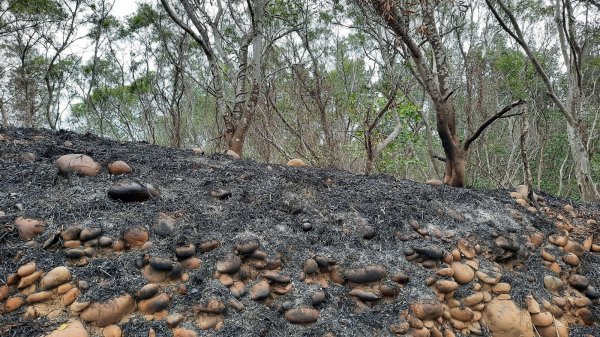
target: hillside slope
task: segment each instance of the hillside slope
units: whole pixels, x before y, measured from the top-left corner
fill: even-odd
[[[224,155],[205,155],[141,143],[119,143],[90,135],[11,128],[0,131],[0,336],[119,336],[152,336],[333,336],[558,336],[600,336],[598,299],[600,286],[600,205],[572,204],[545,194],[540,212],[510,196],[511,191],[461,189],[397,180],[388,176],[365,176],[327,169],[259,164],[250,160],[236,160]],[[102,167],[89,166],[92,176],[59,172],[56,160],[67,154],[86,154]],[[107,165],[118,160],[125,161],[134,171],[123,175],[110,175]],[[69,170],[84,157],[74,156],[65,168]]]

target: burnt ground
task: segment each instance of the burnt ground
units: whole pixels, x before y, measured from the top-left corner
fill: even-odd
[[[215,298],[225,303],[232,298],[229,290],[213,277],[216,262],[232,252],[236,244],[253,239],[270,258],[279,258],[282,263],[281,273],[292,276],[293,291],[265,302],[252,301],[247,295],[239,300],[246,306],[242,312],[227,308],[223,327],[218,330],[200,330],[188,319],[182,325],[204,336],[322,336],[329,332],[336,336],[393,336],[389,328],[415,300],[437,296],[424,282],[437,271],[405,258],[413,248],[440,249],[450,253],[461,237],[481,246],[480,269],[485,270],[501,267],[502,281],[513,285],[510,294],[517,305],[523,307],[525,295],[533,294],[539,301],[553,297],[543,286],[543,277],[552,273],[543,264],[537,247],[527,246],[527,237],[536,231],[544,234],[563,233],[555,227],[556,219],[540,213],[533,213],[518,205],[506,190],[458,189],[444,186],[436,187],[383,175],[366,176],[322,168],[300,168],[263,164],[250,160],[234,160],[224,155],[199,155],[190,150],[180,150],[141,143],[120,143],[90,135],[32,129],[2,128],[0,132],[7,139],[0,142],[0,210],[5,214],[0,219],[0,285],[24,263],[35,261],[37,268],[46,271],[61,265],[69,266],[75,282],[85,280],[89,286],[79,300],[104,301],[124,293],[133,294],[147,282],[139,271],[145,255],[173,257],[175,247],[191,243],[197,245],[210,240],[221,240],[221,247],[206,253],[196,252],[202,263],[201,269],[188,270],[187,295],[173,294],[169,312],[188,313],[193,305]],[[326,301],[317,307],[321,315],[315,323],[304,325],[290,324],[277,309],[284,301],[291,301],[295,307],[311,305],[310,293],[321,286],[303,282],[300,277],[305,260],[317,254],[332,259],[342,270],[376,264],[385,266],[389,276],[403,271],[410,278],[397,297],[361,306],[348,293],[349,287],[332,283],[325,289]],[[132,249],[119,253],[104,249],[85,266],[72,266],[59,242],[43,250],[42,243],[61,230],[73,225],[100,226],[104,235],[119,239],[128,228],[139,227],[149,230],[152,247],[147,250]],[[570,237],[580,243],[593,234],[595,243],[600,244],[599,226],[586,226],[586,219],[600,220],[600,205],[579,203],[544,195],[548,207],[561,214],[575,227]],[[67,317],[24,319],[25,306],[14,312],[0,314],[0,330],[3,336],[37,336],[47,334],[65,321]],[[116,182],[132,178],[158,186],[161,196],[144,202],[124,203],[107,198],[107,189]],[[98,177],[59,176],[55,160],[68,153],[85,153],[104,166]],[[147,336],[152,327],[159,336],[170,336],[172,331],[163,320],[148,321],[139,314],[120,324],[125,336]],[[20,216],[45,220],[47,224],[44,232],[28,243],[20,239],[13,221]],[[600,289],[600,253],[586,252],[576,272],[587,277],[593,287]],[[175,231],[168,237],[156,235],[151,228],[161,211],[176,219]],[[573,317],[570,336],[600,336],[599,325],[586,326]],[[110,175],[105,166],[115,160],[125,160],[135,171],[125,177]],[[519,252],[503,258],[504,251],[493,243],[499,235],[512,239]],[[231,191],[231,198],[221,200],[210,196],[210,192],[220,189]],[[412,219],[429,232],[427,236],[419,235],[408,222]],[[373,239],[364,239],[361,232],[365,225],[376,230]],[[576,218],[562,209],[566,203],[575,206]],[[600,308],[596,301],[590,308],[597,321],[600,316]],[[455,296],[468,294],[472,286],[460,286]],[[313,227],[303,232],[302,225],[307,222]],[[568,268],[563,268],[562,277],[568,276]],[[483,336],[490,335],[484,327]]]

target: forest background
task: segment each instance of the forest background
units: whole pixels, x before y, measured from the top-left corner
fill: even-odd
[[[0,5],[0,107],[2,126],[39,127],[87,132],[123,141],[142,141],[181,148],[201,147],[208,153],[230,150],[261,162],[282,163],[298,157],[311,165],[337,168],[365,174],[384,173],[411,180],[441,179],[451,185],[506,189],[526,182],[535,190],[587,201],[600,201],[596,183],[600,178],[600,3],[595,0],[524,0],[423,1],[385,0],[178,0],[138,1],[134,12],[126,16],[121,12],[124,0],[1,0]]]

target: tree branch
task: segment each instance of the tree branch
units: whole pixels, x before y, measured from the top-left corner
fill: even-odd
[[[466,140],[463,146],[463,150],[467,151],[472,142],[476,140],[485,130],[488,127],[495,121],[514,108],[518,106],[527,103],[523,100],[519,99],[520,100],[516,101],[505,107],[487,120],[477,129],[475,133]]]

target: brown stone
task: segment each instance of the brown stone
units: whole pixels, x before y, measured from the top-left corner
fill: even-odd
[[[235,160],[241,159],[241,156],[239,154],[232,150],[227,150],[225,154],[231,158]]]
[[[539,312],[541,313],[533,314],[531,315],[531,319],[533,324],[537,327],[545,327],[550,325],[553,324],[554,318],[550,312]]]
[[[135,302],[129,294],[126,294],[103,303],[95,302],[91,304],[81,312],[80,317],[83,320],[87,322],[95,322],[100,327],[104,327],[118,322],[126,315],[135,310]]]
[[[506,283],[499,283],[495,285],[494,285],[492,289],[494,293],[499,294],[506,294],[510,292],[511,288],[510,284]]]
[[[576,311],[577,316],[582,319],[583,323],[587,325],[592,325],[594,324],[596,320],[592,312],[587,308],[581,308]]]
[[[440,280],[435,283],[437,288],[439,292],[444,293],[449,293],[455,291],[458,287],[459,286],[457,282],[446,280]]]
[[[127,174],[133,172],[132,168],[125,162],[120,160],[118,160],[108,165],[108,169],[111,174],[114,175],[118,175]]]
[[[225,311],[225,305],[221,302],[215,299],[210,299],[207,303],[194,306],[194,311],[196,314],[200,313],[221,314]]]
[[[19,277],[23,277],[27,276],[31,274],[35,271],[36,267],[36,266],[35,262],[30,262],[26,264],[25,264],[18,268],[17,273],[17,274]]]
[[[22,289],[27,287],[35,283],[40,278],[43,273],[43,271],[36,271],[31,274],[21,278],[17,287],[18,289]]]
[[[570,253],[574,254],[578,257],[581,257],[585,252],[586,251],[582,245],[574,241],[570,240],[569,240],[563,248],[566,251]]]
[[[264,299],[268,297],[270,294],[271,289],[270,288],[269,282],[265,280],[259,282],[253,286],[250,290],[250,295],[251,299],[259,301]]]
[[[167,278],[167,272],[162,271],[158,271],[153,268],[149,265],[148,265],[142,268],[142,275],[147,279],[149,283],[160,283],[166,280]]]
[[[443,185],[443,182],[441,180],[437,179],[429,179],[425,181],[425,184],[436,187],[439,186]]]
[[[292,323],[298,323],[303,324],[316,322],[320,315],[317,310],[313,308],[304,307],[302,308],[291,309],[286,312],[284,316],[286,320]]]
[[[541,256],[545,261],[552,262],[556,261],[556,256],[555,256],[546,250],[544,249],[542,249],[541,254]]]
[[[102,330],[103,336],[104,337],[120,337],[122,336],[122,332],[120,327],[116,325],[111,325],[107,326]]]
[[[425,327],[418,329],[414,329],[412,333],[412,337],[430,337],[430,331]]]
[[[350,282],[357,283],[366,283],[379,281],[387,275],[387,271],[385,267],[381,265],[373,265],[362,268],[352,269],[345,272],[345,279]]]
[[[4,300],[8,295],[10,290],[8,286],[9,285],[4,285],[0,286],[0,302]]]
[[[217,248],[221,245],[221,242],[218,240],[212,240],[208,241],[201,243],[200,247],[200,251],[203,253],[206,253],[211,251]]]
[[[131,247],[140,247],[145,244],[148,240],[149,239],[149,235],[147,231],[143,229],[139,228],[133,228],[124,233],[123,238],[126,243]]]
[[[4,308],[5,312],[9,313],[18,309],[23,305],[25,301],[20,297],[13,297],[6,300]]]
[[[424,320],[431,319],[436,319],[442,316],[443,308],[442,304],[436,301],[430,300],[422,300],[424,301],[413,302],[411,305],[411,309],[416,316],[420,319]]]
[[[553,234],[554,235],[550,235],[548,239],[554,245],[562,247],[566,245],[569,240],[568,239],[566,236],[559,235]]]
[[[80,294],[80,290],[77,288],[73,288],[67,292],[62,298],[61,301],[62,305],[66,307],[70,305],[78,298]]]
[[[186,329],[184,328],[176,328],[173,332],[173,336],[176,337],[197,337],[197,333],[195,331]]]
[[[475,273],[473,269],[469,266],[465,264],[458,262],[453,262],[450,267],[454,270],[454,274],[453,277],[456,282],[460,284],[465,284],[470,282],[474,279],[475,275]]]
[[[83,325],[79,320],[72,320],[60,326],[46,337],[90,337],[88,332]]]
[[[246,293],[246,289],[244,283],[239,281],[234,281],[233,285],[229,288],[231,293],[234,297],[238,298],[242,296]]]
[[[537,233],[532,234],[530,238],[531,243],[538,247],[540,247],[543,243],[545,238],[544,234],[540,232],[535,232]]]
[[[555,319],[555,323],[549,326],[536,328],[537,331],[541,337],[569,337],[569,329],[560,321]]]
[[[527,304],[527,308],[531,315],[532,314],[537,314],[541,312],[541,309],[538,302],[530,295],[528,295],[525,299],[525,303]]]
[[[40,282],[40,286],[42,290],[52,289],[71,280],[71,273],[68,268],[63,266],[59,266],[51,270],[43,276]]]
[[[292,167],[302,167],[307,166],[305,162],[301,159],[296,158],[288,161],[286,165]]]
[[[534,337],[533,327],[529,313],[521,310],[510,300],[502,300],[494,299],[487,304],[482,316],[482,324],[489,329],[493,337]]]
[[[30,240],[39,234],[43,233],[46,222],[39,220],[19,217],[15,219],[15,225],[17,226],[19,234],[19,238],[23,240]]]
[[[579,258],[575,254],[571,253],[568,253],[562,256],[563,263],[564,262],[568,265],[573,267],[577,267],[578,266],[580,262]]]
[[[30,303],[34,303],[43,302],[48,300],[52,298],[52,292],[46,291],[42,291],[37,293],[32,294],[27,297],[27,302]]]
[[[478,304],[482,302],[484,297],[483,293],[479,292],[476,293],[465,298],[464,297],[463,304],[466,306],[473,306]]]
[[[470,259],[474,258],[476,256],[476,252],[474,248],[471,244],[471,243],[464,239],[459,239],[458,242],[458,248],[461,254],[467,258]]]
[[[80,154],[68,154],[62,156],[57,159],[56,164],[58,167],[59,172],[65,174],[71,172],[75,172],[83,176],[95,176],[99,174],[101,170],[100,164],[96,162],[90,157],[86,155]]]
[[[318,265],[316,261],[314,259],[310,258],[306,260],[304,264],[304,272],[307,274],[312,274],[317,272],[318,270]]]
[[[455,319],[459,320],[463,322],[470,322],[474,317],[474,311],[467,307],[455,307],[450,309],[451,316]]]
[[[142,300],[138,303],[138,310],[143,313],[150,315],[163,310],[167,309],[170,303],[170,299],[168,295],[163,293],[148,299]]]
[[[241,265],[241,260],[238,256],[234,255],[230,255],[223,260],[217,262],[216,265],[216,270],[221,273],[224,273],[229,274],[234,273],[238,271]]]

